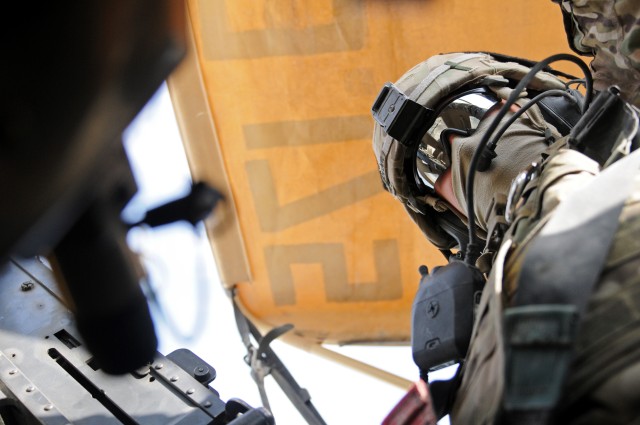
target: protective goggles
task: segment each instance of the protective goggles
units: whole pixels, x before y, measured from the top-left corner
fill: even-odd
[[[488,89],[483,87],[457,92],[445,98],[433,109],[425,107],[408,98],[391,83],[387,83],[383,88],[372,108],[373,117],[388,135],[407,147],[405,170],[413,174],[413,178],[409,180],[414,182],[416,191],[421,194],[433,192],[436,180],[451,166],[451,136],[456,135],[469,136],[478,126],[484,115],[500,100]]]

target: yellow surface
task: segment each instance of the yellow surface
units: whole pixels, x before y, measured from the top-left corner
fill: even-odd
[[[303,1],[297,0],[190,0],[187,8],[195,49],[169,83],[194,176],[211,182],[226,193],[228,200],[221,225],[210,227],[215,256],[226,286],[237,284],[242,307],[269,327],[293,322],[297,334],[313,341],[345,342],[360,341],[407,341],[410,336],[410,307],[419,279],[419,264],[434,266],[443,262],[443,257],[425,241],[398,203],[382,189],[370,143],[373,122],[368,112],[381,86],[431,55],[442,52],[487,50],[535,59],[568,50],[559,9],[548,0],[471,1],[467,0],[382,1],[330,0]]]

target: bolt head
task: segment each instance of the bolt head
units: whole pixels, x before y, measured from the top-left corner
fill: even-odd
[[[194,368],[194,370],[193,374],[196,380],[200,382],[204,382],[208,380],[211,376],[210,369],[207,367],[202,365]]]
[[[21,284],[21,290],[26,292],[32,290],[35,286],[35,284],[34,283],[30,281],[26,281]]]

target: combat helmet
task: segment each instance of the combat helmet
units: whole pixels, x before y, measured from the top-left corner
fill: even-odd
[[[534,63],[523,59],[488,53],[452,53],[433,56],[405,73],[397,82],[385,84],[372,108],[375,123],[373,137],[373,147],[384,188],[402,203],[409,214],[430,241],[446,255],[452,248],[464,248],[468,241],[466,217],[437,196],[433,187],[437,178],[450,164],[450,144],[445,140],[451,132],[458,134],[470,134],[489,108],[508,96],[511,90],[530,70]],[[572,79],[569,75],[548,69],[535,75],[527,86],[527,95],[532,96],[551,89],[566,90],[566,85],[557,75]],[[561,134],[567,133],[571,126],[554,110],[553,101],[546,104],[538,103],[544,118],[558,128]]]

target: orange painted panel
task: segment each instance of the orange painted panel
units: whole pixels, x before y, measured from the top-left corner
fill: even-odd
[[[398,203],[382,189],[371,147],[372,121],[369,110],[382,84],[398,79],[407,69],[436,53],[458,51],[492,51],[539,60],[551,54],[568,51],[559,10],[551,1],[507,0],[427,0],[423,1],[293,0],[190,0],[187,6],[196,47],[193,63],[202,82],[215,137],[187,137],[186,143],[195,178],[224,174],[224,189],[233,200],[234,244],[212,235],[212,241],[225,285],[237,285],[241,303],[253,316],[272,326],[293,322],[297,334],[316,341],[408,341],[411,304],[419,279],[417,269],[422,263],[432,267],[443,262],[443,257],[425,240]],[[195,118],[183,113],[181,124],[186,135]],[[217,163],[201,148],[215,144]],[[189,96],[176,84],[171,95]]]

